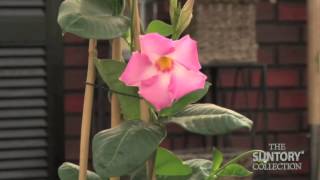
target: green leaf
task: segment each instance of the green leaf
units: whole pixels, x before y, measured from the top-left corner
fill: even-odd
[[[130,175],[130,180],[147,180],[147,175],[146,170],[147,172],[146,165],[143,165],[140,167],[131,174]]]
[[[213,162],[212,168],[212,172],[214,172],[218,170],[223,162],[223,154],[216,148],[214,148],[212,158],[212,164]]]
[[[252,125],[252,121],[240,114],[234,111],[212,104],[193,104],[188,106],[182,111],[178,113],[172,117],[166,119],[164,123],[174,123],[179,125],[185,129],[191,132],[200,134],[205,135],[215,135],[228,133],[234,130],[242,128],[246,128],[251,129]]]
[[[159,112],[160,116],[164,117],[168,116],[172,116],[185,108],[188,104],[195,103],[206,95],[212,83],[206,82],[205,87],[204,89],[201,89],[190,93],[186,95],[174,103],[170,108],[166,108]]]
[[[173,29],[172,26],[162,21],[158,20],[154,20],[148,25],[147,29],[147,33],[158,33],[164,36],[168,36],[172,34],[173,33]]]
[[[193,12],[194,0],[187,0],[183,7],[182,7],[179,18],[178,19],[177,23],[175,27],[175,31],[173,35],[173,39],[178,39],[180,36],[189,25],[191,22],[193,16]]]
[[[185,161],[185,164],[192,168],[192,176],[187,179],[188,180],[203,180],[209,177],[212,165],[212,162],[208,160],[204,159],[193,159],[191,160]]]
[[[145,163],[145,162],[152,154],[156,150],[158,146],[166,135],[165,130],[161,127],[153,124],[147,125],[141,121],[126,121],[122,123],[118,127],[102,131],[95,135],[93,142],[92,148],[93,154],[93,164],[96,171],[102,178],[105,178],[113,176],[121,176],[129,174]]]
[[[234,164],[231,164],[225,167],[218,175],[219,177],[222,176],[235,176],[240,177],[251,176],[252,174],[252,172],[251,172],[241,165],[236,163],[232,163]]]
[[[138,89],[134,87],[131,87],[127,86],[122,82],[118,79],[124,70],[126,66],[126,64],[122,62],[111,60],[105,60],[95,59],[95,64],[98,71],[101,77],[104,81],[114,93],[116,93],[119,100],[121,111],[124,116],[125,121],[126,120],[136,120],[140,118],[140,101],[138,93],[137,94]]]
[[[175,24],[176,18],[176,10],[178,6],[178,0],[170,0],[170,5],[169,9],[170,19],[172,24]]]
[[[120,15],[122,12],[125,5],[125,0],[64,0],[59,9],[58,22],[64,32],[68,32],[79,36],[84,38],[103,39],[111,39],[122,36],[128,29],[130,25],[130,21],[127,17]]]
[[[156,165],[155,163],[156,173],[157,175],[166,176],[184,176],[189,175],[192,171],[192,169],[186,165],[183,164],[183,161],[176,156],[171,152],[163,148],[158,148],[156,156]]]
[[[66,162],[65,161],[58,169],[58,173],[60,180],[78,180],[79,172],[79,166],[72,163]],[[87,180],[102,180],[98,175],[91,171],[87,171]]]

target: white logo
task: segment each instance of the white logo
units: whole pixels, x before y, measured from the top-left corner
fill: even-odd
[[[253,153],[253,160],[252,169],[255,170],[301,170],[302,168],[302,164],[300,161],[301,157],[304,153],[304,151],[286,151],[286,147],[285,144],[281,143],[273,143],[268,145],[269,147],[269,151],[261,152],[257,152]]]

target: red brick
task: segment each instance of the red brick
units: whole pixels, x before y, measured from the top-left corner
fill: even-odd
[[[279,93],[278,106],[281,108],[305,108],[306,106],[306,91],[304,90],[280,90]]]
[[[87,47],[65,47],[64,50],[64,60],[65,66],[86,66],[87,64],[88,53],[87,52]]]
[[[189,136],[188,139],[188,148],[197,148],[202,147],[204,146],[203,142],[203,138],[205,137],[197,136]]]
[[[284,21],[305,21],[306,19],[306,5],[301,3],[280,3],[278,7],[278,10],[279,20]]]
[[[275,18],[275,8],[274,4],[269,3],[271,2],[264,1],[260,1],[257,3],[256,10],[256,17],[258,21],[263,20],[271,20]]]
[[[299,71],[295,69],[270,69],[268,72],[268,77],[267,82],[268,80],[268,86],[273,87],[289,87],[298,86],[299,84]]]
[[[78,113],[82,112],[83,104],[83,96],[81,95],[65,95],[64,102],[65,108],[65,112],[70,113]]]
[[[299,114],[292,112],[287,113],[275,112],[271,112],[273,113],[269,113],[269,125],[268,129],[272,131],[277,131],[290,130],[294,131],[295,130],[299,130],[300,126],[299,121]]]
[[[262,97],[262,93],[259,91],[252,90],[248,91],[246,89],[246,91],[226,92],[225,91],[226,96],[225,103],[224,103],[226,107],[233,109],[256,109],[261,108],[261,98],[259,101],[258,97],[260,98]],[[275,97],[274,92],[270,91],[267,94],[267,107],[271,107],[273,106]],[[233,102],[232,103],[232,98],[234,98]]]
[[[300,39],[300,30],[298,26],[292,25],[280,25],[262,24],[258,24],[257,27],[257,41],[260,43],[269,43],[288,42],[298,42]]]
[[[215,83],[219,83],[219,87],[234,87],[241,86],[241,80],[243,75],[242,71],[238,71],[238,73],[233,69],[223,69],[219,70],[219,77],[218,82],[212,82]]]
[[[251,137],[249,136],[243,136],[235,135],[231,135],[229,141],[230,141],[230,145],[232,148],[243,149],[250,149],[251,147]]]
[[[160,146],[167,149],[171,149],[171,140],[169,138],[165,138],[167,139],[163,140]]]
[[[75,137],[80,137],[81,127],[81,116],[66,116],[65,119],[65,134],[68,138],[68,136]]]
[[[258,52],[258,61],[265,64],[273,64],[274,62],[275,57],[274,48],[264,47],[259,47]]]
[[[78,44],[82,44],[87,42],[87,40],[79,37],[70,33],[65,33],[64,36],[64,42],[67,43],[71,43],[75,44],[74,43]]]
[[[178,150],[185,149],[185,145],[187,142],[186,143],[186,138],[184,137],[174,137],[176,138],[172,138],[171,141],[173,141],[173,146],[172,148],[176,150]]]
[[[166,126],[167,128],[168,133],[182,133],[186,132],[182,127],[176,124],[172,123],[171,123]]]
[[[65,157],[67,161],[77,161],[79,157],[80,141],[80,139],[66,139],[65,144]]]
[[[279,63],[284,64],[304,64],[306,61],[306,50],[305,46],[280,46],[279,49]]]
[[[284,143],[286,146],[286,150],[289,151],[294,151],[303,150],[307,151],[309,148],[309,139],[305,133],[299,133],[291,134],[285,133],[287,134],[279,134],[278,137],[278,142],[280,143]]]
[[[86,77],[86,73],[85,70],[80,69],[66,69],[65,71],[64,82],[64,86],[66,90],[72,90],[83,89],[85,84]]]

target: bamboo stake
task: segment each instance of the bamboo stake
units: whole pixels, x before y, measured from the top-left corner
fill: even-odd
[[[89,142],[90,132],[92,113],[92,109],[94,93],[94,87],[89,84],[94,84],[96,76],[94,62],[94,58],[96,54],[96,47],[97,41],[92,39],[91,38],[89,42],[88,55],[88,61],[87,76],[85,90],[83,109],[82,120],[81,134],[80,147],[80,157],[79,162],[80,160],[79,180],[86,180],[88,163]]]
[[[320,147],[320,142],[319,138],[320,132],[320,113],[319,109],[320,105],[320,20],[320,0],[308,0],[308,61],[308,112],[309,122],[311,125],[311,135],[312,133],[311,142],[311,146],[312,160],[311,164],[312,168],[311,176],[311,180],[318,180],[320,177],[320,153],[319,155]]]
[[[139,4],[138,0],[133,0],[133,2],[131,2],[133,7],[133,34],[134,48],[136,51],[140,51],[141,48],[140,45],[139,37],[141,33],[140,24],[139,6],[137,5]],[[140,116],[141,120],[148,124],[150,123],[150,119],[149,108],[147,102],[144,100],[140,100]],[[154,167],[155,153],[147,162],[146,164],[147,168],[147,173],[148,179],[152,180],[156,180],[157,179],[154,171]]]
[[[115,94],[113,94],[111,98],[111,126],[112,128],[118,126],[121,122],[121,116],[119,100]],[[121,39],[119,38],[117,38],[112,41],[112,59],[121,61],[122,54]],[[120,180],[120,177],[110,177],[110,180]]]

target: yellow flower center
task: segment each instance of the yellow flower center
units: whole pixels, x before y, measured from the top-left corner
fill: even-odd
[[[171,58],[164,56],[162,57],[161,57],[156,61],[156,65],[159,70],[163,72],[170,71],[172,69],[173,65],[173,60]]]

